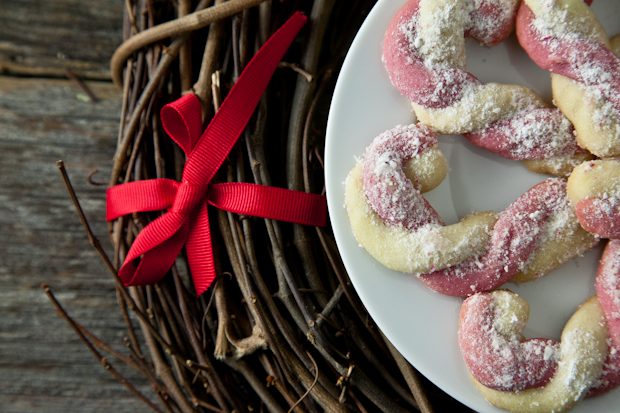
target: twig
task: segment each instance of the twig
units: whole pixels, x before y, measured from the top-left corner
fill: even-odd
[[[176,267],[173,266],[172,271],[176,289],[178,296],[178,303],[182,313],[185,324],[186,332],[189,337],[190,343],[198,359],[203,366],[208,367],[205,370],[206,377],[214,393],[214,397],[223,411],[227,413],[230,411],[227,404],[223,398],[228,394],[223,387],[224,393],[221,392],[222,386],[217,386],[221,381],[217,373],[213,368],[211,362],[201,348],[201,343],[196,335],[196,331],[191,317],[188,310],[186,300],[184,294],[184,290],[177,272]],[[225,398],[230,400],[230,396]]]
[[[315,360],[314,359],[310,354],[309,352],[306,352],[308,356],[312,362],[314,366],[315,372],[315,378],[312,384],[296,403],[289,409],[287,413],[291,413],[297,405],[302,402],[302,401],[311,391],[317,383],[318,382],[319,374],[318,367]]]
[[[181,363],[185,361],[156,330],[150,323],[149,319],[136,305],[134,299],[130,296],[111,262],[102,247],[99,241],[92,232],[71,184],[65,169],[63,161],[58,161],[57,165],[61,174],[66,187],[68,191],[82,223],[85,229],[90,242],[103,260],[107,268],[114,278],[116,283],[120,290],[124,300],[127,301],[129,309],[137,315],[139,319],[163,348],[169,354],[180,359]]]
[[[114,158],[114,163],[112,169],[112,175],[110,181],[110,186],[116,185],[122,169],[127,158],[127,151],[138,126],[141,118],[142,113],[150,102],[152,96],[171,63],[177,56],[184,39],[186,35],[182,35],[181,37],[174,41],[167,51],[162,57],[155,71],[143,91],[124,132],[123,137],[119,143]]]
[[[333,270],[343,288],[345,294],[349,302],[354,309],[359,318],[368,330],[368,323],[366,323],[368,316],[367,312],[363,309],[355,292],[352,288],[352,285],[340,258],[339,254],[331,248],[331,240],[322,228],[317,227],[316,231],[328,257]]]
[[[68,79],[75,83],[86,95],[91,103],[96,103],[97,99],[89,88],[74,74],[68,68],[64,68],[64,72]]]
[[[125,80],[123,86],[123,94],[121,112],[121,117],[119,123],[118,141],[117,144],[121,141],[123,134],[125,126],[126,117],[128,109],[129,101],[129,93],[130,81],[133,74],[132,72],[133,64],[133,58],[128,58],[125,69]]]
[[[314,90],[316,86],[315,82],[308,82],[304,75],[299,75],[297,81],[291,112],[288,135],[287,148],[287,167],[286,172],[288,189],[303,190],[303,185],[301,174],[301,151],[303,131],[307,114],[313,95]],[[329,0],[316,0],[313,5],[310,21],[310,31],[301,64],[305,71],[315,76],[323,38],[334,2]]]
[[[287,62],[280,62],[277,67],[284,68],[289,68],[305,77],[308,83],[312,82],[313,81],[313,77],[311,74],[299,67],[299,66],[300,65]]]
[[[147,45],[164,39],[170,37],[184,34],[188,32],[202,28],[213,22],[232,16],[247,8],[255,6],[266,0],[231,0],[220,5],[211,7],[159,25],[139,33],[123,43],[115,52],[111,60],[111,73],[113,81],[118,87],[122,87],[122,67],[133,52]]]
[[[334,309],[339,302],[344,292],[344,290],[341,284],[339,284],[336,290],[330,299],[327,304],[323,309],[322,312],[317,314],[317,318],[315,321],[315,327],[320,328],[322,323],[327,320],[330,314]]]
[[[156,176],[158,178],[164,178],[164,161],[161,154],[160,142],[159,127],[159,118],[155,112],[152,118],[152,125],[151,125],[153,133],[153,142],[154,156]]]
[[[128,17],[134,34],[138,32],[138,31],[132,5],[131,4],[131,0],[125,0],[125,10],[126,14]]]
[[[181,86],[181,91],[185,91],[189,90],[192,84],[192,70],[191,41],[191,37],[188,36],[181,48],[179,58],[179,66]],[[191,12],[192,0],[178,0],[178,17],[180,18],[187,15]]]
[[[131,322],[127,309],[126,301],[124,299],[118,285],[116,285],[115,288],[117,299],[126,327],[128,331],[130,342],[130,350],[133,350],[139,360],[143,361],[143,355],[139,343],[135,333],[135,330]]]
[[[259,359],[264,369],[267,373],[266,384],[267,388],[274,386],[284,398],[291,407],[296,402],[292,395],[286,387],[284,380],[288,380],[289,374],[286,374],[286,379],[284,376],[284,372],[279,364],[281,362],[277,359],[272,362],[268,354],[263,352],[259,355]],[[306,413],[306,410],[301,406],[298,403],[295,408],[297,413]],[[314,413],[319,411],[315,410],[311,410]]]
[[[379,330],[384,340],[396,362],[408,385],[414,397],[415,398],[422,413],[433,413],[433,409],[422,387],[417,375],[418,374],[413,368],[396,349],[392,344],[385,336],[382,331]]]
[[[151,383],[154,389],[158,394],[167,396],[168,390],[164,384],[158,380],[153,374],[151,366],[147,366],[146,362],[136,353],[128,339],[129,338],[125,338],[125,342],[126,346],[130,352],[132,357],[136,362],[140,368],[143,373]]]
[[[333,72],[329,69],[323,76],[319,87],[311,103],[303,130],[302,145],[302,168],[304,183],[304,190],[307,192],[312,192],[312,189],[310,181],[308,161],[309,161],[308,148],[310,129],[315,111],[318,104],[319,99],[325,91],[328,82]]]
[[[207,342],[206,319],[215,297],[215,293],[212,293],[206,306],[204,312],[201,323],[203,341],[202,345],[204,350],[206,350]],[[216,289],[218,284],[221,279],[221,277],[216,278],[211,288],[212,292]]]
[[[188,352],[185,346],[185,341],[183,337],[173,313],[169,304],[159,284],[155,284],[154,287],[156,292],[159,299],[159,303],[163,312],[168,325],[171,330],[181,354],[187,354]]]
[[[143,371],[141,369],[131,357],[127,357],[121,354],[117,351],[112,348],[82,326],[78,323],[72,320],[72,322],[82,333],[86,337],[93,341],[93,347],[102,349],[106,351],[125,363],[139,371]]]
[[[243,375],[248,382],[256,392],[257,394],[270,411],[276,413],[284,413],[284,410],[279,405],[275,399],[267,389],[261,380],[256,375],[254,371],[250,369],[246,362],[242,360],[238,360],[227,358],[224,362]]]
[[[155,367],[156,374],[165,384],[171,397],[176,403],[183,413],[196,413],[195,409],[189,404],[175,379],[169,366],[161,352],[157,340],[155,340],[153,332],[154,330],[149,320],[139,319],[139,323],[142,328],[146,343]],[[138,291],[134,286],[130,289],[133,299],[139,302]],[[143,306],[140,310],[144,310]]]
[[[130,391],[146,404],[154,411],[160,413],[164,413],[130,383],[108,363],[106,358],[101,355],[84,335],[79,327],[69,316],[62,307],[46,284],[42,284],[41,287],[52,303],[62,318],[64,318],[82,341],[110,374]]]
[[[379,377],[387,383],[401,398],[412,406],[418,408],[416,401],[398,381],[388,372],[386,363],[381,361],[377,356],[381,352],[376,352],[371,349],[368,344],[369,340],[364,340],[358,328],[355,324],[352,324],[350,328],[349,333],[352,339],[353,346],[361,351],[362,354],[370,363],[379,374]]]
[[[198,79],[193,87],[193,91],[200,101],[202,105],[203,115],[203,123],[213,113],[210,111],[212,98],[212,76],[216,69],[219,62],[217,58],[220,52],[223,35],[224,26],[222,21],[216,21],[211,24],[204,52]],[[226,0],[215,0],[215,7]]]
[[[145,65],[145,50],[139,50],[136,57],[135,62],[135,66],[133,76],[133,84],[131,88],[131,93],[129,97],[128,104],[128,113],[132,113],[135,109],[136,103],[138,100],[143,87],[145,71],[144,65]],[[142,27],[145,28],[144,20],[142,23]]]
[[[109,184],[106,182],[96,182],[92,179],[95,174],[99,172],[98,169],[94,169],[90,172],[89,173],[87,179],[89,183],[90,184],[94,186],[105,186]]]
[[[209,410],[215,413],[222,413],[223,411],[215,406],[211,404],[197,398],[191,400],[196,404]]]
[[[360,411],[362,413],[368,413],[368,412],[360,401],[355,394],[352,389],[348,389],[348,394],[354,402],[357,407]]]
[[[133,168],[140,150],[141,145],[145,130],[148,123],[148,118],[150,117],[154,102],[155,102],[154,96],[152,96],[148,105],[146,111],[141,119],[140,123],[140,127],[137,134],[134,139],[134,144],[128,161],[126,167],[126,173],[124,182],[129,182]]]
[[[155,378],[148,367],[140,357],[135,352],[128,341],[125,342],[133,357],[125,357],[113,349],[84,328],[84,327],[73,321],[76,327],[78,327],[82,333],[93,341],[95,347],[102,348],[142,374],[150,381],[156,393],[167,393],[167,390],[164,385]]]
[[[303,139],[303,132],[309,108],[317,82],[310,82],[302,75],[298,75],[291,110],[287,143],[287,156],[286,173],[288,189],[303,191],[302,164],[301,160]],[[316,0],[313,5],[312,11],[310,16],[309,35],[302,58],[301,65],[305,71],[314,76],[318,65],[322,42],[334,2],[327,0]],[[300,225],[294,225],[294,244],[302,260],[305,276],[311,288],[320,289],[324,288],[318,272],[306,228]],[[323,308],[327,301],[324,296],[318,296],[317,299]]]

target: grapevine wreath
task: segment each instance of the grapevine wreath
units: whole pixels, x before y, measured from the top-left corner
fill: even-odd
[[[317,199],[322,206],[306,204],[308,212],[325,212],[323,196],[323,133],[328,95],[345,53],[374,0],[356,1],[352,15],[350,3],[328,1],[200,0],[192,13],[187,2],[132,0],[125,5],[125,41],[112,57],[111,76],[124,91],[117,150],[109,182],[108,213],[113,254],[110,258],[90,229],[61,161],[59,167],[90,240],[114,277],[120,309],[127,328],[127,356],[77,324],[63,309],[47,285],[44,290],[57,309],[110,374],[155,412],[250,411],[315,412],[373,411],[405,412],[417,409],[427,413],[454,400],[425,392],[416,372],[379,331],[354,292],[329,228],[284,224],[278,219],[256,218],[268,202],[245,202],[262,193],[278,194],[285,185],[300,198],[278,203],[294,216],[302,211],[300,199]],[[120,361],[153,385],[153,395],[144,394],[115,362]],[[241,188],[244,212],[220,200]],[[248,117],[240,138],[227,157],[230,142]],[[154,241],[166,240],[152,252],[140,253]],[[192,241],[212,238],[212,249]],[[211,183],[210,176],[222,157],[226,158]],[[290,48],[279,64],[283,46],[292,40]],[[268,87],[257,103],[257,88]],[[188,241],[176,258],[180,241]],[[327,216],[320,214],[317,224],[322,224]]]
[[[620,255],[620,161],[613,158],[620,155],[620,60],[618,56],[620,39],[610,40],[585,0],[410,0],[394,17],[384,37],[383,60],[393,85],[410,101],[420,123],[396,127],[379,135],[367,149],[365,158],[348,174],[344,198],[353,230],[358,242],[376,259],[390,269],[413,274],[428,287],[443,294],[466,297],[460,315],[459,344],[474,384],[491,404],[509,411],[559,412],[569,410],[586,397],[605,393],[620,384]],[[466,216],[461,222],[447,226],[421,194],[438,186],[449,170],[435,134],[462,134],[473,144],[510,159],[523,161],[531,171],[558,175],[531,188],[501,213],[481,212]],[[527,302],[508,290],[494,290],[508,281],[530,281],[541,277],[595,246],[603,238],[609,238],[598,272],[596,283],[597,294],[586,301],[566,324],[560,343],[544,339],[525,340],[521,334],[530,313]],[[484,45],[493,46],[505,39],[515,27],[520,44],[539,67],[551,71],[555,108],[543,101],[534,91],[523,86],[481,82],[466,70],[464,35],[472,37]]]

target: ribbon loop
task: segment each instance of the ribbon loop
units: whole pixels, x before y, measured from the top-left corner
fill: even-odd
[[[202,129],[202,112],[200,103],[197,97],[192,94],[187,94],[177,100],[164,106],[161,111],[161,119],[164,129],[167,133],[183,150],[188,157],[200,140]]]
[[[184,150],[188,157],[183,173],[183,182],[158,179],[114,186],[108,189],[108,220],[135,211],[150,211],[169,207],[169,211],[145,227],[134,241],[119,274],[125,285],[143,285],[157,282],[166,274],[181,250],[185,246],[197,296],[201,294],[209,287],[215,277],[207,208],[208,202],[219,208],[234,212],[310,225],[325,225],[327,211],[325,197],[261,185],[235,183],[225,184],[211,184],[211,180],[224,161],[251,117],[278,63],[307,19],[303,14],[298,12],[285,23],[265,44],[248,64],[209,125],[201,137],[202,111],[198,97],[188,94],[164,107],[161,112],[162,123],[167,133]],[[136,268],[134,260],[143,257]]]

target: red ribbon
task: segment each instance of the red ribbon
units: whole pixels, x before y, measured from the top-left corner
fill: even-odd
[[[325,226],[327,210],[325,197],[281,188],[244,183],[210,184],[211,180],[243,131],[280,60],[307,19],[301,12],[294,15],[271,37],[248,64],[209,125],[201,136],[202,123],[200,102],[194,94],[189,94],[163,107],[161,113],[162,123],[169,136],[178,143],[188,156],[181,183],[164,178],[132,182],[109,188],[107,192],[107,221],[138,211],[169,210],[144,228],[135,239],[119,272],[120,279],[127,285],[145,285],[157,282],[166,274],[185,244],[197,296],[202,294],[214,280],[215,274],[207,209],[207,204],[232,212],[308,225]],[[136,268],[134,260],[143,256]]]

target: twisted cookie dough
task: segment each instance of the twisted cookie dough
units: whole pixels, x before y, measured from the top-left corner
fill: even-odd
[[[604,29],[584,0],[524,0],[518,12],[517,25],[517,34],[520,42],[531,58],[542,68],[552,72],[552,88],[555,102],[575,126],[577,142],[598,157],[611,157],[620,155],[620,59],[616,55]],[[614,46],[618,46],[616,39]]]
[[[578,219],[583,228],[603,238],[620,239],[620,160],[606,159],[585,162],[574,170],[568,180],[567,189],[571,201],[575,207]]]
[[[592,297],[579,307],[563,329],[560,345],[550,340],[535,339],[525,341],[520,335],[529,315],[527,302],[510,291],[498,291],[476,294],[465,301],[461,310],[459,333],[459,343],[465,360],[475,384],[486,399],[493,405],[512,412],[560,412],[570,410],[585,397],[593,397],[607,392],[620,385],[620,264],[620,240],[612,240],[607,244],[598,270],[596,282],[597,296]]]
[[[569,410],[582,401],[590,388],[594,384],[601,374],[603,365],[608,351],[607,341],[608,335],[603,313],[595,295],[582,304],[566,324],[561,337],[557,370],[549,382],[543,387],[527,389],[516,392],[495,390],[485,386],[472,377],[474,384],[488,401],[495,406],[511,412],[521,412],[542,413],[553,412],[557,413]]]
[[[430,288],[447,295],[466,296],[495,288],[516,277],[520,281],[527,281],[542,276],[592,247],[597,239],[581,228],[566,194],[565,181],[559,178],[546,180],[532,188],[499,215],[493,212],[485,212],[469,215],[459,223],[447,226],[421,195],[416,183],[427,189],[439,184],[444,177],[447,169],[444,158],[436,147],[436,137],[429,127],[420,124],[397,127],[382,134],[367,148],[366,159],[352,170],[346,181],[345,202],[354,233],[358,241],[370,254],[387,267],[400,272],[413,273]],[[408,167],[413,163],[417,168]]]
[[[526,165],[536,172],[567,176],[573,168],[591,156],[578,146],[575,140],[573,126],[559,110],[551,108],[532,90],[523,86],[494,83],[484,84],[466,71],[464,36],[471,36],[486,45],[495,45],[501,42],[513,29],[518,4],[518,0],[410,0],[394,17],[385,35],[383,47],[383,59],[391,81],[402,94],[411,100],[418,119],[441,134],[463,134],[473,143],[509,159],[526,160]]]

